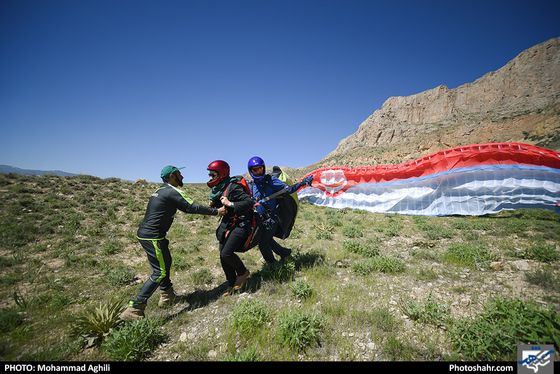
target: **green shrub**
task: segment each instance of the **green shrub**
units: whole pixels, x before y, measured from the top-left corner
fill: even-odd
[[[213,276],[210,270],[206,268],[202,268],[194,272],[191,277],[192,277],[193,282],[197,285],[209,284],[213,281]]]
[[[380,254],[379,246],[372,244],[364,244],[356,240],[345,240],[343,243],[343,248],[344,252],[357,254],[361,255],[365,257],[374,257]]]
[[[257,352],[255,348],[250,348],[249,350],[237,353],[235,355],[230,353],[222,360],[220,361],[239,362],[256,362],[263,361],[263,359],[262,355]]]
[[[325,321],[323,317],[314,313],[310,313],[298,310],[284,312],[280,315],[277,330],[277,338],[280,343],[285,345],[292,349],[296,349],[302,351],[314,344],[320,342],[321,333],[325,330]]]
[[[322,230],[318,232],[317,232],[315,236],[316,239],[321,240],[332,240],[332,232],[331,232],[327,230]]]
[[[453,238],[453,231],[449,229],[440,223],[431,223],[431,218],[423,216],[414,216],[413,221],[417,224],[419,229],[425,232],[425,237],[430,240],[437,240],[443,238]]]
[[[476,266],[493,260],[493,256],[484,243],[477,243],[467,242],[465,243],[454,243],[449,246],[443,257],[446,260],[465,266]]]
[[[99,346],[102,342],[112,331],[124,322],[118,316],[124,311],[120,301],[105,304],[101,303],[92,310],[86,310],[83,315],[78,315],[75,322],[71,325],[71,336],[76,337],[82,341],[88,346]]]
[[[296,272],[296,267],[294,263],[290,261],[279,261],[281,262],[269,263],[265,263],[262,269],[256,274],[261,276],[264,280],[272,280],[280,282],[284,282],[292,280]]]
[[[546,344],[553,344],[557,352],[560,347],[560,316],[552,308],[544,310],[534,304],[517,299],[508,299],[504,297],[499,297],[484,305],[484,311],[473,319],[467,318],[456,320],[450,327],[450,333],[453,348],[468,358],[474,360],[516,360],[516,345],[521,344],[537,345]]]
[[[101,251],[103,254],[108,255],[116,254],[122,250],[124,246],[122,242],[119,239],[115,238],[111,238],[106,241],[106,242]]]
[[[403,306],[401,308],[402,312],[409,317],[412,321],[416,321],[422,323],[430,323],[438,326],[445,325],[449,314],[449,307],[444,304],[439,304],[433,300],[431,291],[427,298],[422,305],[411,300]]]
[[[246,335],[255,333],[261,327],[271,320],[270,314],[265,304],[259,300],[252,299],[248,300],[244,300],[235,307],[231,313],[231,317],[230,318],[232,326],[238,330],[241,334]]]
[[[129,284],[134,281],[136,277],[136,273],[129,267],[121,264],[114,267],[110,265],[106,265],[104,269],[103,268],[104,277],[108,284],[112,286],[120,286],[124,285]]]
[[[304,268],[312,268],[316,266],[321,266],[326,264],[327,259],[325,255],[322,250],[316,249],[312,249],[306,253],[297,252],[292,254],[292,258],[297,270],[300,270]]]
[[[38,233],[37,227],[32,223],[23,221],[25,222],[1,222],[0,227],[0,246],[7,248],[15,248],[22,247],[29,243],[31,243],[36,240]]]
[[[343,223],[342,218],[340,214],[328,214],[326,219],[328,224],[334,227],[339,227],[343,226]]]
[[[399,235],[403,226],[402,225],[399,219],[394,219],[397,217],[395,216],[389,215],[389,220],[386,226],[383,231],[386,236],[391,237],[395,237]]]
[[[471,220],[467,217],[462,217],[460,220],[454,221],[450,224],[454,229],[461,230],[481,230],[485,231],[492,230],[492,225],[488,222],[485,221]]]
[[[373,272],[381,272],[391,274],[396,274],[404,272],[406,269],[405,263],[401,260],[396,258],[385,256],[378,256],[368,259],[359,261],[353,264],[352,267],[353,271],[361,275],[367,275]]]
[[[21,325],[24,319],[24,316],[14,309],[0,309],[0,333],[6,333],[12,330]]]
[[[292,293],[293,296],[299,299],[306,299],[312,296],[314,293],[313,287],[302,280],[297,280],[295,283],[290,286]]]
[[[540,268],[533,271],[529,271],[525,273],[525,276],[528,281],[532,283],[540,286],[547,290],[554,291],[560,289],[560,274],[556,275],[551,268]]]
[[[324,239],[325,240],[330,240],[332,239],[332,235],[334,231],[334,226],[328,223],[326,225],[324,222],[320,221],[317,225],[313,226],[319,231],[315,234],[316,239],[320,240]]]
[[[363,237],[363,232],[361,227],[357,225],[350,225],[343,227],[342,232],[343,235],[349,238],[356,238]]]
[[[556,246],[553,244],[545,244],[544,243],[540,244],[533,245],[524,253],[524,257],[532,259],[539,261],[548,263],[556,261],[560,259],[560,252],[556,250]]]
[[[108,354],[111,359],[117,361],[138,361],[147,357],[158,345],[164,341],[167,337],[161,328],[160,324],[148,318],[144,318],[125,324],[108,336],[102,346]]]

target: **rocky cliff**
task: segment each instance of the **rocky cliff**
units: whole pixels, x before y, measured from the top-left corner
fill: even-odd
[[[336,149],[320,162],[312,166],[348,165],[352,166],[402,162],[444,149],[469,144],[492,142],[522,142],[560,150],[560,37],[547,41],[524,51],[499,70],[488,73],[474,82],[450,89],[443,85],[415,95],[404,97],[391,97],[385,103],[360,125],[358,131],[341,141]]]

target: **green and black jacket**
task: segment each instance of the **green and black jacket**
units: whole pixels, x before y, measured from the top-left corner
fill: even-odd
[[[172,223],[178,209],[186,213],[208,215],[218,215],[218,209],[211,208],[199,205],[186,196],[185,192],[166,182],[165,182],[153,193],[149,200],[144,218],[137,232],[138,239],[164,239]]]

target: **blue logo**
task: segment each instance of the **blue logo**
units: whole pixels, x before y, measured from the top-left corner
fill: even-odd
[[[555,353],[553,345],[534,346],[532,345],[517,345],[518,371],[519,373],[542,374],[553,374],[554,366],[554,353]]]

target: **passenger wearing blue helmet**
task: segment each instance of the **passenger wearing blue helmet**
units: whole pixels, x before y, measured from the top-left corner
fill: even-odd
[[[277,261],[274,254],[279,255],[282,260],[291,254],[291,250],[280,245],[273,239],[276,237],[284,238],[281,232],[282,228],[275,212],[278,206],[278,198],[266,199],[280,190],[289,195],[297,191],[302,185],[311,183],[312,177],[291,186],[288,186],[274,175],[266,174],[266,166],[264,160],[259,157],[252,157],[248,163],[248,170],[253,180],[251,184],[253,198],[257,201],[256,210],[263,220],[263,225],[265,228],[259,243],[259,248],[264,260],[268,263],[273,263]]]

